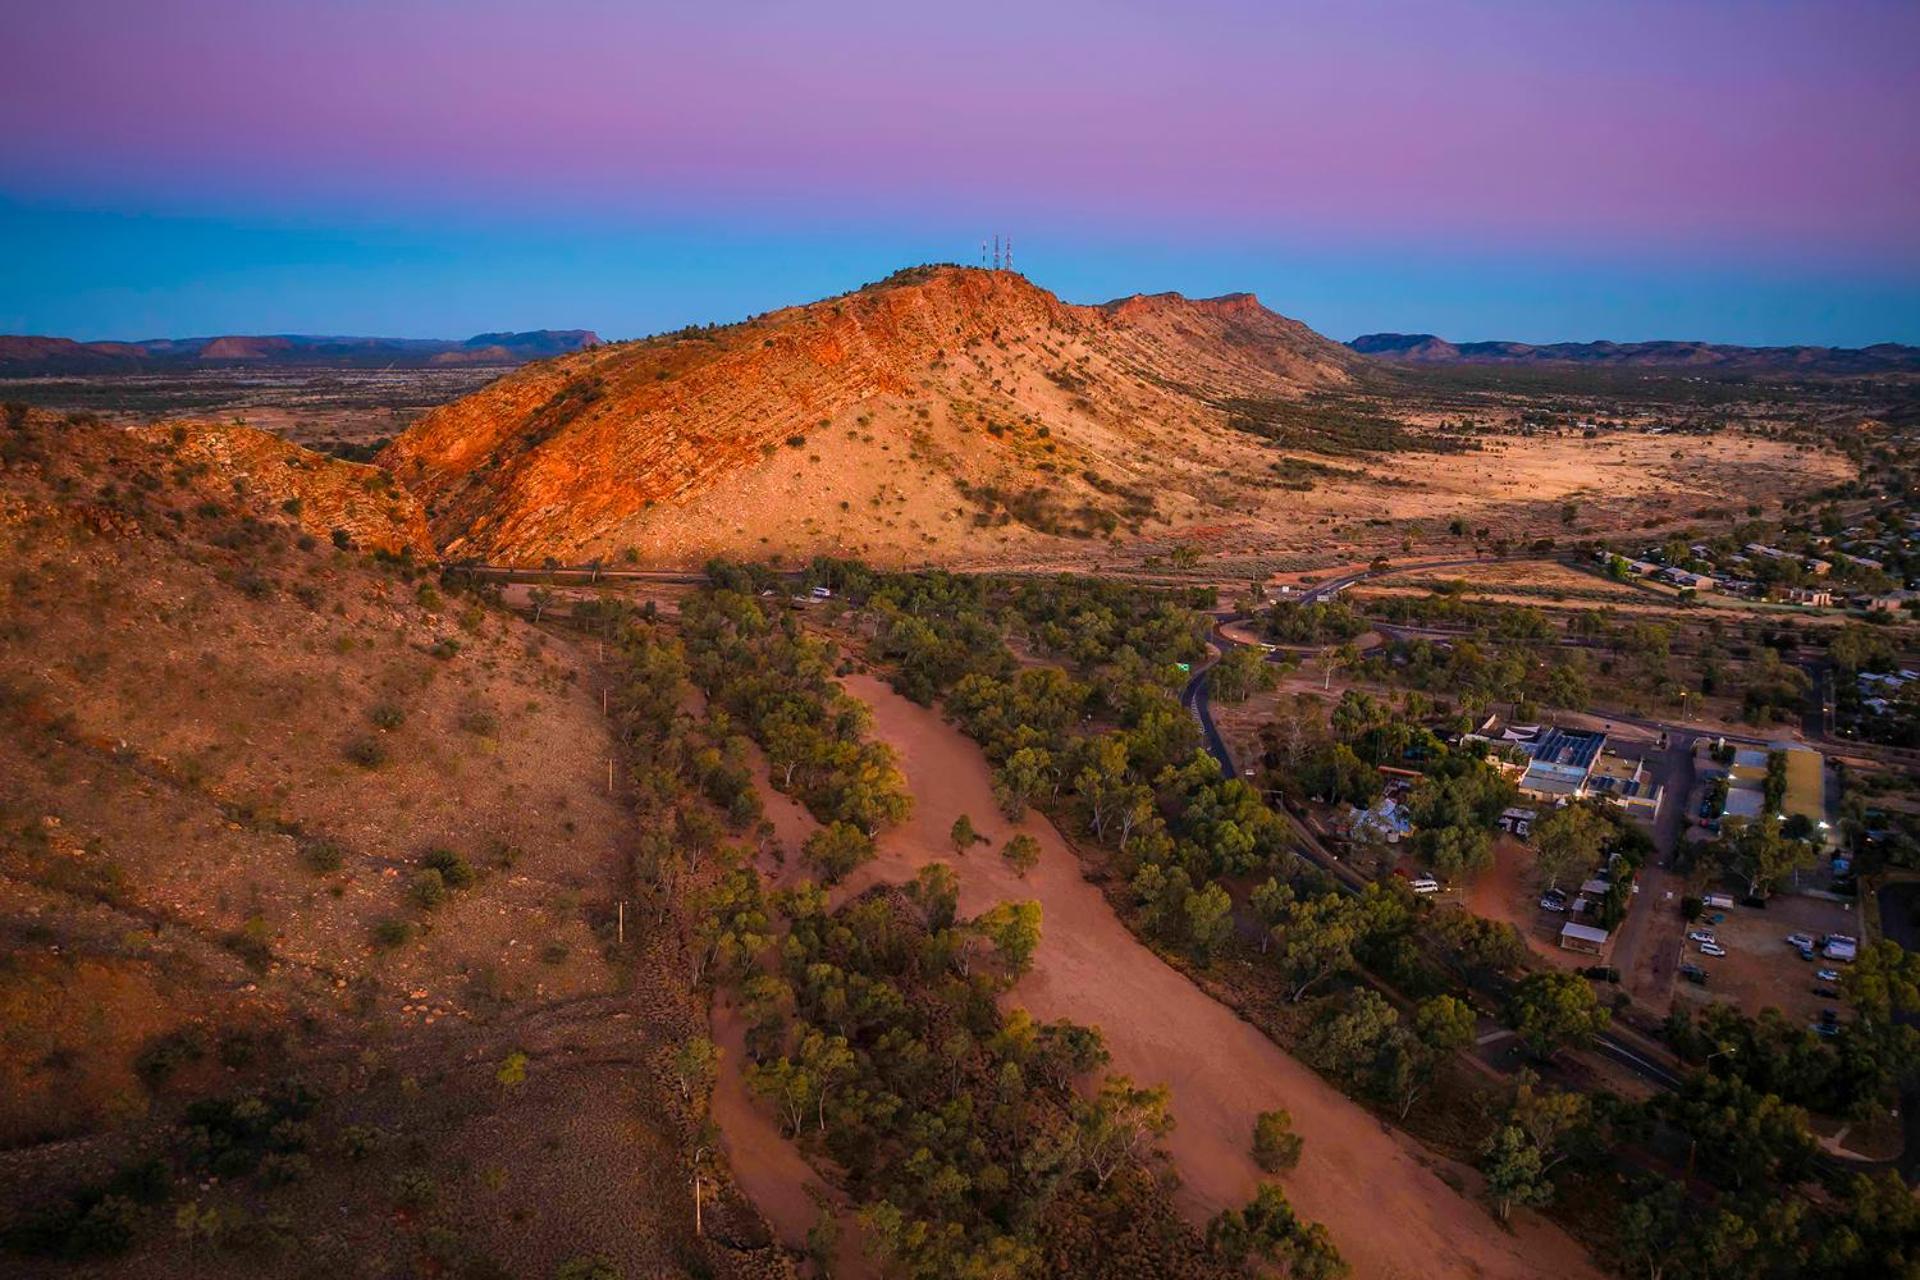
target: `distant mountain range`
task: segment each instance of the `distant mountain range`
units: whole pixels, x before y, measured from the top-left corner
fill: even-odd
[[[1357,338],[1346,345],[1364,355],[1391,361],[1430,364],[1542,364],[1844,375],[1920,371],[1920,347],[1889,343],[1860,348],[1811,346],[1755,347],[1682,341],[1552,343],[1539,345],[1508,341],[1451,342],[1431,334],[1374,333]]]
[[[187,368],[256,366],[353,367],[480,365],[512,366],[597,345],[598,336],[590,330],[539,330],[515,333],[484,333],[462,341],[454,340],[295,335],[230,335],[200,338],[81,342],[59,337],[0,335],[0,377],[158,371]]]

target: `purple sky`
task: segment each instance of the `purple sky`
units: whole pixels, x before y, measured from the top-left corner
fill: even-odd
[[[1230,0],[968,5],[727,0],[696,5],[478,0],[74,0],[0,12],[0,224],[45,245],[39,270],[0,267],[0,328],[57,323],[99,333],[141,320],[181,332],[231,318],[207,283],[234,275],[212,235],[198,276],[173,232],[184,223],[246,227],[278,300],[246,328],[313,328],[382,315],[372,293],[419,290],[430,277],[369,251],[362,305],[343,307],[336,285],[315,277],[312,308],[273,235],[444,242],[474,259],[521,263],[562,241],[655,243],[622,263],[629,304],[607,305],[604,260],[585,253],[573,269],[594,315],[514,315],[511,296],[476,297],[472,329],[548,319],[620,331],[703,316],[703,282],[717,305],[755,298],[742,272],[766,284],[766,304],[802,298],[815,273],[781,266],[774,244],[860,272],[867,263],[838,240],[960,258],[981,232],[1003,226],[1034,247],[1024,264],[1042,282],[1124,292],[1130,254],[1142,287],[1205,287],[1240,267],[1273,306],[1290,309],[1290,278],[1333,300],[1345,269],[1357,298],[1390,298],[1384,273],[1404,267],[1408,291],[1375,322],[1337,304],[1317,318],[1335,328],[1450,327],[1453,336],[1582,337],[1595,322],[1637,323],[1603,281],[1691,281],[1670,300],[1651,299],[1634,338],[1684,319],[1693,335],[1780,339],[1783,324],[1809,340],[1920,339],[1920,12],[1909,3],[1235,3]],[[126,245],[119,277],[88,269],[73,240],[107,220]],[[1522,266],[1569,284],[1563,312],[1501,291]],[[705,282],[669,259],[731,240],[752,248]],[[461,316],[390,302],[392,318],[461,328]],[[142,235],[168,270],[142,278]],[[1741,319],[1715,328],[1714,293]]]

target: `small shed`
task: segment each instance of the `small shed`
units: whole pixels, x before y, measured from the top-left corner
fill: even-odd
[[[1607,930],[1576,923],[1567,923],[1561,930],[1559,944],[1562,949],[1596,955],[1602,954],[1610,936]]]

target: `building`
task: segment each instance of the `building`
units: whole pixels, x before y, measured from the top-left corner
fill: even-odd
[[[1755,820],[1765,814],[1765,790],[1772,756],[1782,756],[1786,783],[1777,817],[1800,815],[1812,824],[1814,839],[1829,842],[1835,835],[1825,815],[1825,761],[1821,754],[1795,742],[1777,742],[1769,748],[1742,746],[1730,750],[1723,739],[1713,743],[1703,739],[1696,745],[1696,771],[1703,780],[1726,779],[1728,787],[1723,816]]]
[[[1827,588],[1788,587],[1781,593],[1783,598],[1789,602],[1811,607],[1832,607],[1834,601],[1833,592]]]
[[[1605,735],[1598,732],[1550,727],[1529,742],[1518,744],[1531,758],[1518,783],[1522,793],[1534,798],[1561,802],[1585,795],[1588,782],[1606,740]]]
[[[1897,590],[1867,598],[1866,607],[1870,610],[1880,612],[1893,612],[1899,610],[1920,597],[1920,593],[1908,590]]]
[[[1559,938],[1559,944],[1562,949],[1596,955],[1603,955],[1610,937],[1608,931],[1594,927],[1570,922],[1563,926]]]
[[[1689,588],[1699,592],[1714,591],[1718,585],[1717,581],[1709,575],[1671,567],[1660,572],[1661,579],[1673,585],[1683,588]]]
[[[1364,810],[1349,806],[1347,824],[1350,837],[1356,840],[1376,838],[1393,845],[1411,832],[1412,826],[1404,807],[1391,797],[1383,795],[1372,807]]]
[[[1604,797],[1620,805],[1631,815],[1650,820],[1656,816],[1663,794],[1663,787],[1654,780],[1643,759],[1622,757],[1610,752],[1603,752],[1589,776],[1587,794]]]

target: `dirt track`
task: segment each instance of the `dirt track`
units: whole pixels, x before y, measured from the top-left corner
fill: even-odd
[[[1043,936],[1032,971],[1010,995],[1040,1019],[1070,1018],[1102,1029],[1118,1072],[1171,1086],[1177,1126],[1167,1145],[1182,1179],[1180,1206],[1196,1223],[1248,1200],[1260,1175],[1248,1151],[1256,1113],[1284,1105],[1307,1142],[1300,1167],[1284,1180],[1288,1194],[1303,1215],[1324,1223],[1361,1278],[1600,1276],[1576,1242],[1538,1218],[1516,1210],[1514,1235],[1502,1230],[1485,1208],[1455,1192],[1434,1170],[1442,1162],[1379,1122],[1156,957],[1126,930],[1097,889],[1081,878],[1077,860],[1050,823],[1034,813],[1012,828],[993,806],[987,767],[977,748],[931,710],[914,705],[871,676],[854,676],[845,686],[873,709],[875,733],[896,749],[916,802],[912,820],[880,838],[881,858],[858,871],[843,891],[907,878],[928,861],[953,861],[960,875],[962,913],[974,914],[1000,901],[1033,897],[1043,905]],[[1022,881],[996,853],[1015,828],[1037,837],[1043,850],[1039,865]],[[961,812],[994,842],[955,858],[946,832]],[[1457,1166],[1452,1174],[1466,1186],[1476,1175]]]

